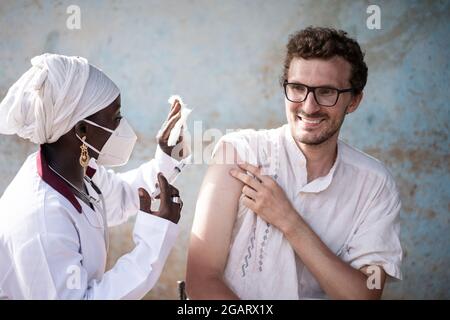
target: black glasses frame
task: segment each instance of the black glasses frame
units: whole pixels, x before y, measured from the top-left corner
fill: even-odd
[[[299,103],[304,102],[307,98],[310,92],[312,92],[315,100],[318,105],[326,107],[331,107],[335,106],[338,100],[341,93],[350,92],[354,93],[357,90],[354,88],[340,89],[332,87],[322,87],[324,86],[316,87],[312,87],[301,83],[295,82],[297,83],[289,83],[286,79],[283,83],[284,91],[286,99],[290,101],[295,103]],[[331,105],[324,105],[319,103],[316,94],[315,90],[319,88],[324,88],[329,89],[336,90],[338,94],[337,93],[336,101]],[[289,85],[301,85],[307,88],[307,92],[304,99],[300,101],[297,101],[289,99],[287,92],[287,86]]]

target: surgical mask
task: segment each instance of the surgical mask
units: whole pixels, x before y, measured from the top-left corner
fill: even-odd
[[[106,142],[100,151],[83,140],[76,134],[77,138],[85,144],[91,149],[98,153],[97,164],[111,167],[124,165],[128,162],[137,139],[136,134],[126,120],[122,118],[117,128],[114,130],[101,126],[89,120],[84,119],[83,121],[100,128],[111,133],[111,135]]]

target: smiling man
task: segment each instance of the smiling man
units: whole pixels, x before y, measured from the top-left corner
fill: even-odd
[[[192,299],[286,299],[319,298],[346,299],[380,299],[386,277],[401,279],[400,268],[402,253],[399,237],[399,213],[401,205],[398,192],[391,174],[379,161],[339,140],[339,132],[346,116],[356,111],[363,97],[363,90],[367,80],[367,68],[359,44],[344,32],[332,29],[310,27],[291,36],[287,48],[282,81],[285,98],[285,108],[288,123],[280,128],[260,131],[246,130],[224,136],[217,145],[199,195],[190,242],[187,271],[187,294]]]

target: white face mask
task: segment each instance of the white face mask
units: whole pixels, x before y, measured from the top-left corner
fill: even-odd
[[[77,135],[77,138],[87,145],[90,148],[99,154],[96,162],[98,165],[111,166],[120,166],[124,165],[128,162],[137,139],[136,134],[126,120],[122,118],[117,128],[114,130],[101,126],[91,121],[84,119],[84,121],[111,133],[111,135],[106,142],[100,151],[99,151],[85,141],[83,142],[81,138]]]

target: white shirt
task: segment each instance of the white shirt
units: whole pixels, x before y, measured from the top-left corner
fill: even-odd
[[[402,255],[402,251],[399,239],[399,214],[401,205],[398,192],[392,176],[379,161],[339,140],[337,158],[328,174],[307,183],[306,159],[294,141],[288,125],[276,129],[256,131],[252,130],[245,130],[227,135],[221,141],[231,143],[241,159],[253,164],[263,166],[263,174],[272,176],[283,189],[296,210],[334,254],[357,270],[366,265],[380,265],[390,277],[401,279],[400,267]],[[280,231],[270,226],[243,205],[241,197],[236,221],[233,228],[230,250],[224,276],[227,283],[238,296],[244,299],[278,299],[327,298],[314,277],[304,265]]]
[[[137,214],[133,235],[135,246],[131,252],[122,256],[110,271],[105,272],[106,259],[107,255],[104,236],[104,227],[99,210],[94,210],[76,197],[58,176],[51,171],[40,151],[29,156],[0,199],[0,299],[140,299],[153,287],[159,277],[167,257],[176,239],[179,226],[169,221],[139,210],[138,188],[142,187],[153,192],[157,174],[162,171],[167,177],[179,162],[169,157],[158,147],[155,158],[136,169],[120,174],[97,165],[91,160],[87,173],[102,192],[105,201],[107,222],[111,226],[123,223],[131,216]],[[91,186],[86,183],[90,195],[99,198]]]

